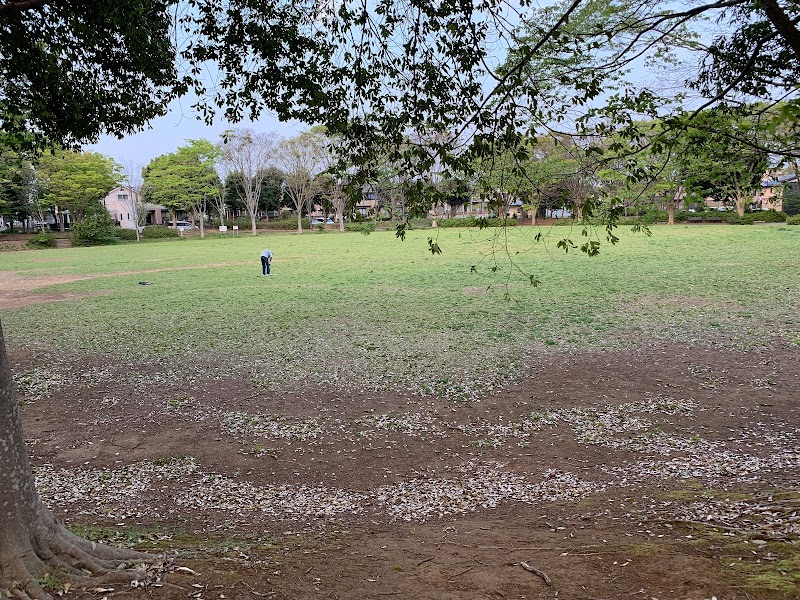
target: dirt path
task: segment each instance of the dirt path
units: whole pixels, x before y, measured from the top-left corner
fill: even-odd
[[[301,395],[269,394],[240,380],[208,381],[188,386],[169,372],[158,376],[117,371],[100,357],[56,376],[40,367],[19,385],[28,394],[23,419],[43,498],[69,525],[98,538],[160,551],[178,551],[179,563],[197,572],[167,574],[171,587],[106,592],[107,597],[166,598],[506,598],[760,600],[799,597],[800,431],[797,424],[800,356],[795,347],[775,348],[768,355],[672,346],[544,358],[526,381],[478,403],[456,403],[389,394],[342,397],[332,390],[310,390]],[[545,573],[550,582],[522,567],[523,562]],[[97,593],[73,591],[68,596],[95,598]]]

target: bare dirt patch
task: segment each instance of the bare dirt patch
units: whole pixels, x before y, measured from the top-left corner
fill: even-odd
[[[115,371],[99,359],[74,368],[89,370],[77,381],[25,399],[24,425],[43,498],[69,525],[94,537],[156,551],[179,552],[179,562],[197,572],[168,574],[167,581],[180,587],[152,588],[147,592],[118,589],[105,594],[112,597],[293,598],[653,598],[761,600],[798,597],[800,465],[797,393],[800,388],[800,356],[793,346],[749,353],[678,346],[656,346],[625,351],[543,356],[524,380],[476,403],[388,393],[345,396],[318,388],[295,394],[268,392],[236,379],[187,384],[179,377],[142,388],[134,384],[138,374]],[[522,561],[546,573],[552,584],[521,566]],[[35,370],[28,357],[12,355],[15,363]],[[96,597],[95,593],[70,590],[69,597]]]
[[[143,275],[162,272],[224,267],[248,264],[252,261],[242,261],[231,263],[211,263],[200,265],[161,268],[86,275],[61,275],[42,277],[22,277],[15,272],[5,271],[0,271],[0,312],[21,308],[32,305],[67,300],[71,300],[109,293],[104,291],[90,292],[80,292],[48,293],[36,292],[41,288],[91,279],[132,275]],[[43,260],[31,262],[48,262]]]
[[[31,305],[67,300],[72,300],[104,293],[105,292],[79,293],[74,292],[56,293],[45,293],[35,291],[48,286],[74,282],[88,278],[84,276],[64,275],[32,278],[22,277],[13,272],[0,271],[0,312],[21,308]]]

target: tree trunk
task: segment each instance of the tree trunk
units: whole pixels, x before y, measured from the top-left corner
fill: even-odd
[[[675,211],[676,203],[674,197],[671,197],[668,201],[667,210],[668,208],[668,225],[675,225]]]
[[[255,214],[251,211],[250,215],[251,217],[251,221],[252,235],[255,236],[257,235],[256,222]]]
[[[133,551],[102,545],[77,537],[60,524],[42,502],[36,490],[23,435],[18,405],[14,392],[10,366],[0,325],[0,504],[3,508],[0,512],[0,596],[21,599],[49,599],[49,594],[35,581],[46,573],[61,570],[66,578],[79,582],[86,582],[86,570],[93,575],[108,574],[119,566],[122,561],[152,559],[147,555]],[[127,568],[116,572],[118,576],[124,574],[129,582],[133,572]]]
[[[172,209],[170,211],[172,224],[172,228],[177,228],[176,210]]]
[[[300,234],[303,232],[302,225],[302,211],[298,208],[297,215],[297,233]]]
[[[735,207],[737,214],[741,217],[743,217],[745,213],[745,205],[746,199],[741,195],[737,194],[734,199],[735,203]]]

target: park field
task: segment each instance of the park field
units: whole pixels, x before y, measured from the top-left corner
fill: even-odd
[[[562,237],[583,243],[579,227],[412,230],[403,242],[392,233],[279,233],[0,253],[0,310],[40,493],[48,505],[72,528],[94,538],[178,556],[155,575],[170,584],[145,591],[114,590],[108,597],[184,598],[201,590],[203,598],[611,598],[771,599],[800,597],[800,426],[800,226],[653,226],[651,236],[622,230],[618,245],[605,244],[596,258],[555,247]],[[259,252],[267,246],[275,255],[272,277],[260,277]],[[97,597],[93,591],[70,590],[70,597]],[[443,253],[429,252],[429,237]]]

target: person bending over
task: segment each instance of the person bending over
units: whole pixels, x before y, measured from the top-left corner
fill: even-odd
[[[273,255],[269,249],[265,249],[261,252],[260,259],[261,257],[262,273],[263,276],[271,276],[271,262]]]

